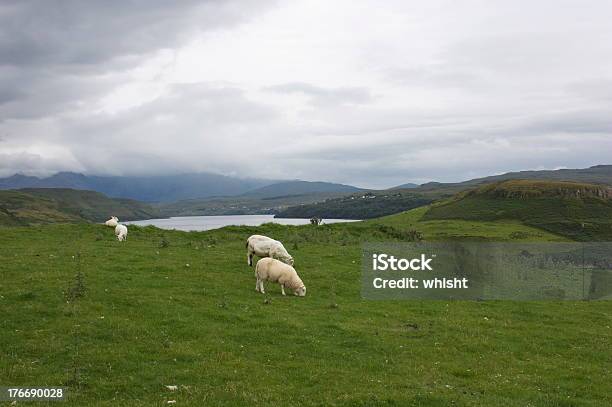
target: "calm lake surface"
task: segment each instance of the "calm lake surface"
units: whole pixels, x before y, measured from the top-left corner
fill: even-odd
[[[272,222],[287,225],[298,225],[309,224],[309,219],[281,218],[274,218],[273,215],[228,215],[226,216],[202,216],[174,217],[163,219],[152,219],[146,220],[125,222],[128,224],[143,226],[152,225],[162,229],[173,229],[185,231],[199,231],[215,229],[230,225],[235,225],[258,226],[264,223]],[[334,219],[324,219],[324,223],[353,222],[357,220]]]

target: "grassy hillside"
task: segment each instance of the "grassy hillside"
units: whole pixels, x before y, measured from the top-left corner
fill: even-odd
[[[595,184],[612,185],[612,165],[597,165],[588,168],[578,169],[542,170],[523,171],[513,172],[471,180],[466,182],[466,184],[479,184],[496,182],[508,180],[523,179],[537,180],[564,181]]]
[[[59,208],[58,203],[52,199],[38,196],[19,191],[0,191],[0,225],[21,225],[47,223],[76,222],[82,219],[74,214],[65,212]]]
[[[418,208],[405,212],[363,222],[365,224],[380,224],[403,230],[418,230],[426,241],[447,241],[451,240],[472,241],[486,241],[490,240],[501,241],[569,241],[569,238],[527,225],[515,220],[501,220],[491,221],[451,219],[429,220],[425,216],[431,207],[427,206]]]
[[[35,188],[18,190],[0,191],[0,225],[22,225],[52,223],[79,222],[87,221],[96,222],[101,222],[113,215],[117,216],[121,220],[129,220],[144,219],[158,216],[158,212],[148,205],[136,201],[124,199],[111,199],[97,192],[67,189]]]
[[[394,190],[392,191],[372,191],[335,198],[328,199],[324,201],[307,204],[298,205],[287,208],[278,212],[276,217],[285,218],[310,218],[316,216],[323,218],[358,219],[366,219],[375,218],[404,211],[431,203],[433,199],[424,195],[412,193],[410,190]]]
[[[493,221],[502,220],[513,220],[577,240],[612,240],[612,191],[607,187],[598,185],[577,183],[523,180],[511,180],[488,185],[460,194],[449,200],[433,205],[422,218],[429,221],[451,219]]]
[[[170,399],[183,406],[291,405],[296,406],[555,406],[598,407],[612,404],[611,350],[609,343],[612,315],[608,302],[564,302],[364,301],[360,296],[361,241],[405,240],[413,226],[434,240],[474,236],[506,240],[516,231],[526,240],[546,240],[559,238],[520,224],[497,222],[497,229],[477,221],[421,221],[423,207],[403,214],[356,224],[293,227],[267,224],[261,227],[230,227],[214,231],[189,233],[131,226],[129,240],[122,245],[113,239],[112,230],[101,225],[52,225],[24,228],[4,228],[0,233],[0,299],[4,316],[0,321],[0,376],[6,385],[58,385],[68,387],[69,398],[61,405],[138,406],[166,405]],[[266,296],[255,293],[253,271],[246,265],[244,240],[255,232],[281,239],[296,259],[296,267],[308,288],[306,298],[281,297],[278,287],[268,284]],[[165,385],[178,385],[178,391],[170,392]]]

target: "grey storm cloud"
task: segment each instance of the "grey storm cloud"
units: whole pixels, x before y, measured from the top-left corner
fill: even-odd
[[[123,1],[117,0],[86,2],[75,0],[46,1],[42,0],[3,1],[0,7],[0,52],[2,64],[21,67],[42,66],[61,66],[76,70],[84,68],[100,70],[109,69],[107,63],[111,61],[121,63],[122,58],[127,59],[162,48],[172,47],[195,31],[206,31],[240,22],[259,7],[265,7],[265,1],[256,5],[245,2],[206,0],[188,0],[177,2],[158,0]]]
[[[612,74],[612,29],[608,20],[612,7],[608,1],[591,1],[588,8],[577,0],[526,2],[437,0],[419,3],[390,0],[384,7],[372,0],[322,2],[316,0],[268,1],[215,0],[181,1],[22,1],[0,2],[0,177],[19,172],[42,175],[67,170],[96,174],[151,174],[207,171],[242,176],[336,181],[370,187],[386,187],[407,182],[454,181],[513,170],[576,167],[608,163],[612,144]]]
[[[231,26],[249,18],[250,14],[268,6],[268,1],[253,3],[232,1],[200,0],[173,2],[159,0],[83,2],[76,0],[47,1],[43,0],[3,1],[0,6],[0,119],[35,117],[57,113],[72,106],[82,100],[105,94],[122,80],[121,73],[139,63],[143,57],[161,49],[170,49],[188,40],[193,35]]]

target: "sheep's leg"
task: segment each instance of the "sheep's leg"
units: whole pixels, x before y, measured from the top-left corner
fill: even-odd
[[[279,284],[281,285],[282,295],[285,296],[286,294],[284,288],[284,284]]]
[[[252,261],[253,257],[253,254],[249,252],[247,254],[247,263],[250,267],[251,266],[253,265]]]
[[[260,280],[260,293],[265,294],[264,284],[263,280]]]

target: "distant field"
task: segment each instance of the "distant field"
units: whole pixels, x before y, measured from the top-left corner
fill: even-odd
[[[178,232],[132,227],[126,244],[115,242],[112,229],[99,225],[56,225],[0,229],[0,302],[4,316],[0,321],[0,374],[2,385],[61,385],[69,388],[69,400],[59,404],[72,406],[95,405],[161,406],[174,399],[177,405],[209,406],[266,405],[333,406],[605,406],[612,405],[611,342],[612,310],[608,302],[513,302],[365,301],[360,298],[360,242],[368,240],[406,240],[416,228],[428,240],[475,239],[538,241],[565,240],[559,236],[516,223],[443,220],[421,221],[425,207],[399,215],[360,223],[294,227],[268,224],[260,227],[231,227],[205,232]],[[268,285],[265,297],[255,292],[253,271],[246,264],[244,241],[251,233],[263,233],[283,240],[296,259],[296,268],[309,288],[307,298],[281,297],[279,287]],[[179,385],[179,390],[171,393],[164,385]]]

